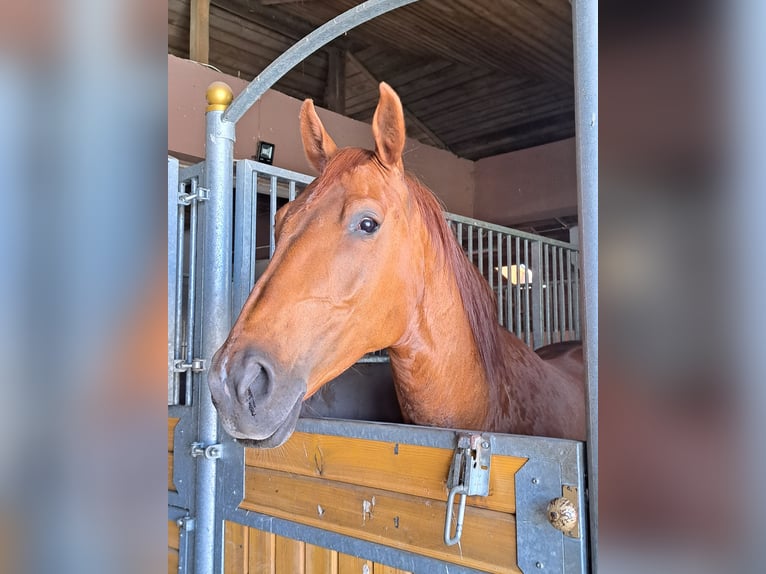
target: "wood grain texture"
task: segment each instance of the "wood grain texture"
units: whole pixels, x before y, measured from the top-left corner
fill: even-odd
[[[458,546],[446,547],[442,539],[446,506],[444,502],[317,478],[311,478],[278,471],[247,467],[245,479],[245,497],[242,508],[409,551],[434,558],[499,573],[517,572],[515,564],[515,523],[513,515],[472,507],[467,507],[462,540],[462,552]]]
[[[175,428],[178,423],[180,419],[168,417],[168,440],[167,447],[169,453],[172,453],[174,449],[174,434]]]
[[[176,492],[176,488],[173,479],[173,472],[174,456],[171,452],[168,455],[168,491]]]
[[[270,450],[245,449],[245,462],[247,466],[278,470],[309,477],[320,477],[335,481],[385,490],[443,501],[447,499],[446,481],[453,454],[451,450],[385,442],[325,435],[315,435],[297,432],[280,449]],[[500,456],[493,456],[490,477],[490,497],[470,497],[468,505],[511,513],[515,513],[515,474],[527,460],[523,458]]]
[[[248,527],[231,522],[224,523],[224,572],[231,573],[246,572],[248,565],[249,542],[248,537]]]
[[[275,556],[274,561],[276,574],[288,573],[299,574],[305,574],[305,543],[301,541],[288,538],[277,535],[275,537]]]
[[[306,570],[305,574],[337,574],[338,568],[338,552],[330,549],[310,544],[305,544],[305,562]]]
[[[254,528],[250,528],[248,534],[249,541],[248,570],[248,574],[276,574],[275,569],[275,535]]]
[[[373,563],[368,560],[346,554],[342,554],[339,558],[338,574],[372,574],[373,570]]]
[[[172,549],[178,550],[180,541],[180,533],[179,528],[175,521],[168,520],[168,547]]]

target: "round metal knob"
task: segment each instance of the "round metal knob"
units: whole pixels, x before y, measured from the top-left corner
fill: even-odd
[[[573,503],[569,500],[560,496],[550,501],[546,510],[548,519],[552,526],[558,530],[566,534],[572,532],[576,526],[577,522],[577,511]]]

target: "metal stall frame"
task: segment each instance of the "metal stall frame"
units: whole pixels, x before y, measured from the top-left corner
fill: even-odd
[[[205,284],[200,300],[200,309],[216,311],[200,313],[200,358],[207,363],[225,339],[232,320],[232,285],[231,236],[233,173],[233,149],[236,123],[264,92],[304,58],[345,32],[377,16],[417,0],[368,0],[320,27],[276,59],[232,103],[230,91],[214,85],[208,91],[206,158],[204,166],[206,201],[200,207],[202,226],[200,253],[204,263],[199,269]],[[577,165],[582,281],[581,290],[589,414],[587,456],[587,489],[580,490],[590,523],[590,531],[590,570],[596,572],[597,542],[597,342],[597,62],[597,4],[595,0],[574,0],[572,4],[575,64]],[[197,457],[193,489],[194,496],[190,501],[188,489],[178,488],[178,495],[169,500],[169,519],[177,519],[187,526],[183,531],[194,532],[193,551],[195,572],[223,572],[223,522],[220,502],[234,494],[224,491],[224,480],[217,480],[217,459],[223,457],[223,468],[234,463],[244,450],[225,435],[219,441],[217,416],[207,389],[207,375],[204,369],[192,375],[196,392],[193,414],[188,413],[189,405],[169,407],[169,416],[179,415],[175,433],[177,444],[191,449],[192,456]],[[309,431],[336,432],[319,421],[302,421],[300,428]],[[345,423],[362,433],[363,423]],[[408,436],[430,432],[421,428],[411,430]],[[587,570],[585,551],[581,549],[581,565]],[[255,523],[259,520],[254,515],[238,517]],[[526,440],[522,437],[509,437],[518,444]],[[196,430],[196,440],[190,444],[189,435]],[[269,517],[270,525],[279,524],[278,520]],[[391,433],[406,432],[407,426]],[[539,570],[544,566],[539,562],[533,565]]]

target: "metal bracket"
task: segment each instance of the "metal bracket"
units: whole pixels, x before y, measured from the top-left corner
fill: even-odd
[[[209,197],[209,189],[199,186],[196,189],[196,193],[187,193],[183,192],[179,193],[178,198],[178,204],[186,206],[191,204],[195,200],[199,202],[207,201]]]
[[[444,532],[444,542],[446,546],[451,546],[459,542],[461,537],[467,496],[489,496],[489,481],[491,461],[491,438],[476,434],[460,434],[447,480],[448,495]],[[458,493],[461,497],[459,503],[454,537],[451,534],[451,527],[454,511],[454,500]]]
[[[194,530],[195,523],[195,519],[188,515],[186,515],[176,520],[176,523],[183,533],[183,531],[189,532]]]
[[[191,457],[199,457],[201,456],[207,459],[217,459],[221,457],[222,445],[218,443],[206,446],[203,443],[195,442],[191,444]]]
[[[186,362],[182,359],[176,359],[173,363],[173,372],[180,373],[185,372],[190,370],[193,372],[199,372],[204,371],[206,367],[206,363],[204,359],[193,359],[190,364]]]

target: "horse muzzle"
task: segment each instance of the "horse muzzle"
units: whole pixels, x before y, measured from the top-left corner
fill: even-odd
[[[245,440],[247,445],[262,448],[272,448],[285,442],[293,432],[301,409],[302,400],[306,393],[306,382],[298,378],[285,377],[277,373],[285,372],[276,368],[274,362],[264,354],[253,348],[232,351],[223,346],[212,358],[208,381],[213,401],[225,431],[235,438]]]

